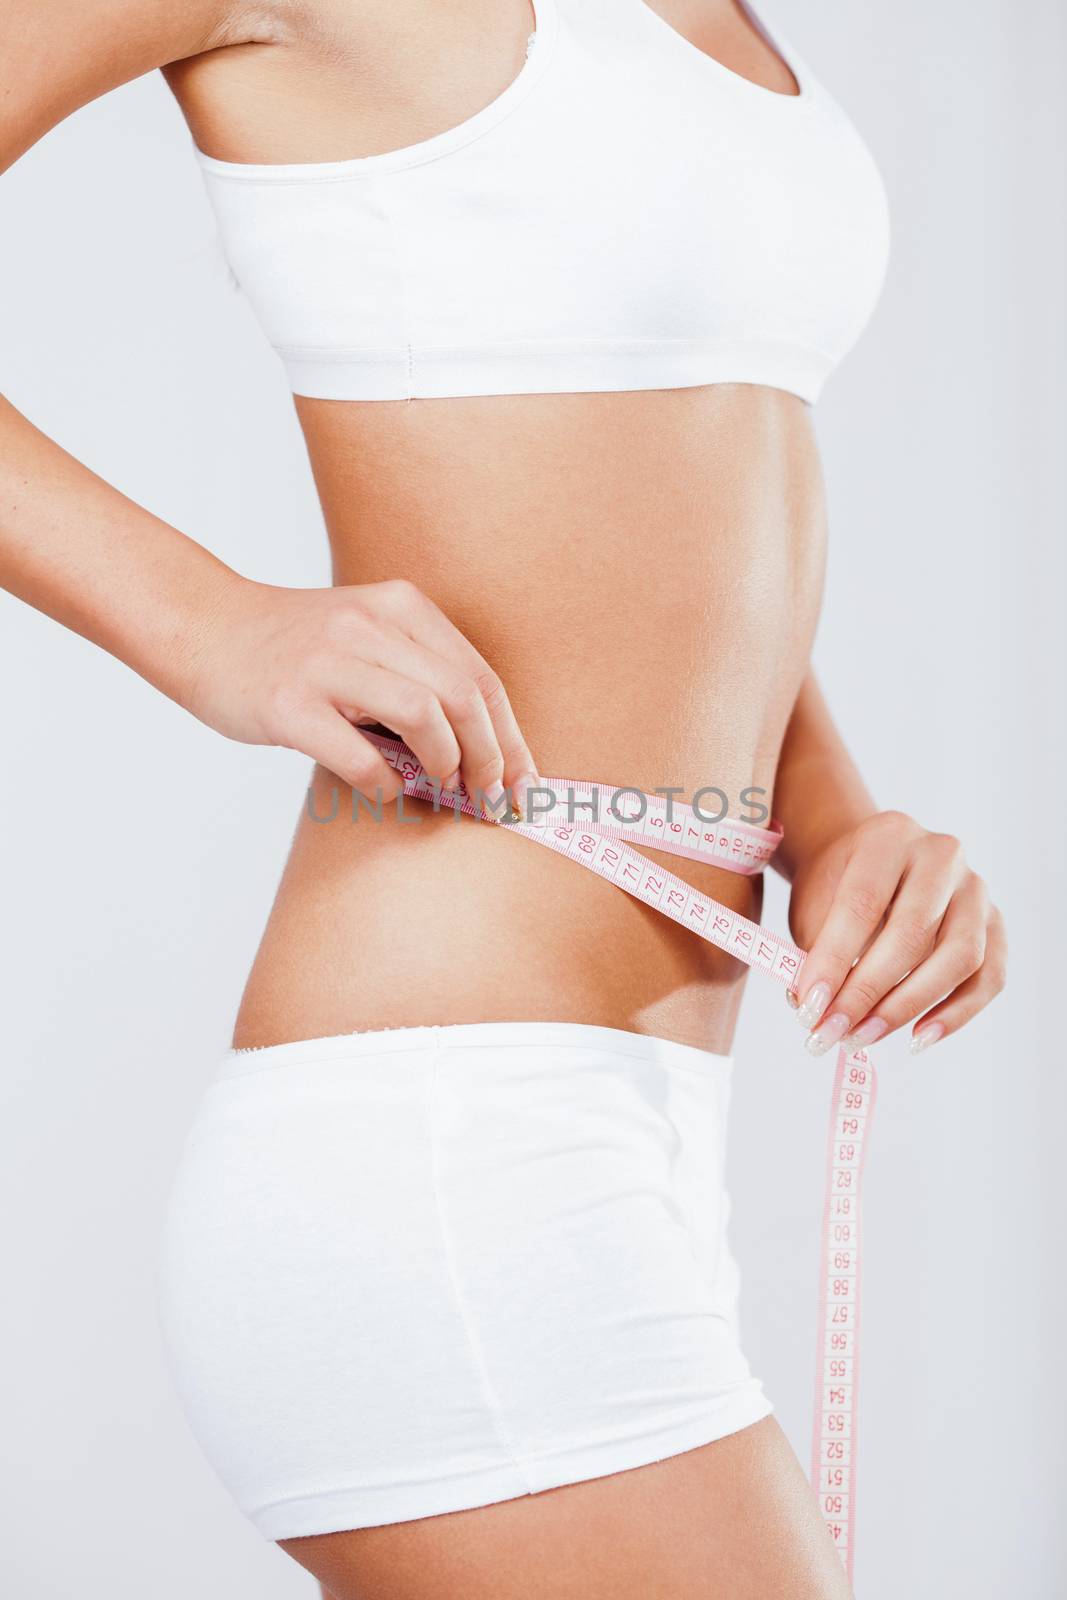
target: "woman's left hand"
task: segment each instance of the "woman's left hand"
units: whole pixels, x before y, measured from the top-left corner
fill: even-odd
[[[798,980],[798,1018],[810,1032],[805,1047],[816,1056],[842,1041],[861,1049],[908,1023],[914,1024],[909,1047],[914,1054],[964,1026],[998,994],[1005,983],[1006,941],[1001,914],[990,902],[985,883],[968,867],[959,841],[950,835],[931,833],[900,812],[877,813],[830,842],[793,872],[789,925],[795,939],[808,953]]]

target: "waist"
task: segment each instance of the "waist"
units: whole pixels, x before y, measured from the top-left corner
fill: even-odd
[[[736,961],[551,851],[531,848],[504,828],[414,802],[383,807],[380,819],[360,807],[353,822],[351,791],[317,768],[243,999],[233,1042],[241,1048],[359,1030],[517,1020],[593,1024],[666,1038],[700,1049],[728,1054],[745,974]],[[683,875],[696,889],[756,920],[762,905],[762,879],[738,877],[718,867],[686,861]],[[678,859],[648,848],[647,859],[677,870]]]
[[[779,393],[736,389],[586,396],[510,397],[355,408],[337,403],[304,419],[341,584],[404,575],[429,594],[500,674],[540,772],[582,775],[643,790],[722,791],[707,803],[738,816],[750,788],[769,808],[781,741],[806,666],[818,607],[823,555],[823,503],[804,408]],[[239,1018],[239,1043],[256,1044],[371,1028],[517,1019],[589,1022],[668,1037],[704,1049],[728,1051],[742,980],[736,963],[545,851],[530,850],[501,830],[413,805],[351,822],[351,794],[321,770],[313,782],[313,811],[336,819],[326,826],[304,813]],[[760,885],[692,861],[683,874],[695,887],[748,916],[759,916]]]

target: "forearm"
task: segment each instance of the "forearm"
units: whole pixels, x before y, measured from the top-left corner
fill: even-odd
[[[0,586],[117,657],[170,697],[183,704],[200,646],[232,593],[246,581],[197,543],[126,497],[64,451],[0,396]]]
[[[850,830],[878,809],[838,731],[814,675],[810,668],[796,700],[783,744],[775,783],[774,812],[786,831],[774,863],[786,878],[791,881],[799,864],[815,855],[826,843]]]

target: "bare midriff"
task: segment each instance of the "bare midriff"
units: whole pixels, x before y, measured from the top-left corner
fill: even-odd
[[[796,396],[750,384],[672,390],[355,403],[298,398],[296,402],[327,523],[338,585],[407,577],[435,601],[500,674],[540,772],[692,795],[708,785],[726,792],[733,815],[743,814],[742,790],[760,789],[770,804],[782,738],[807,665],[820,601],[825,547],[824,498],[808,407]],[[376,821],[329,772],[314,770],[311,808],[323,822],[304,809],[237,1020],[234,1044],[247,1047],[367,1029],[494,1020],[560,1020],[612,1026],[728,1052],[744,976],[740,965],[591,873],[490,823],[407,801],[404,821],[390,805]],[[709,895],[758,917],[760,882],[649,852]]]

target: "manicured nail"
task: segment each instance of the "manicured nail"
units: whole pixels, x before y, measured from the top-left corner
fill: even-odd
[[[810,1029],[818,1023],[831,997],[831,990],[828,983],[820,982],[809,989],[803,1002],[798,1009],[796,1015],[803,1028]]]
[[[799,998],[795,990],[787,987],[785,993],[788,1005],[794,1010],[798,1009],[800,1003]]]
[[[911,1054],[916,1055],[937,1042],[944,1035],[945,1027],[941,1022],[932,1022],[919,1029],[917,1033],[913,1035],[909,1042],[909,1050]]]
[[[884,1035],[888,1030],[888,1024],[884,1019],[873,1017],[868,1019],[847,1036],[843,1042],[858,1049],[871,1045]]]
[[[850,1019],[844,1013],[834,1013],[823,1022],[817,1031],[811,1033],[805,1042],[805,1049],[813,1056],[821,1056],[833,1046],[840,1043],[850,1026]]]
[[[516,780],[512,788],[514,809],[518,813],[515,820],[530,824],[538,825],[539,818],[531,815],[531,809],[528,798],[530,790],[540,785],[540,779],[537,774],[528,772],[520,775]]]
[[[450,791],[458,789],[461,783],[461,774],[458,768],[451,776],[444,781],[443,787],[446,791]]]
[[[507,813],[507,808],[499,803],[505,798],[505,790],[503,785],[500,781],[495,781],[482,792],[482,808],[490,817],[496,820],[505,820]]]

